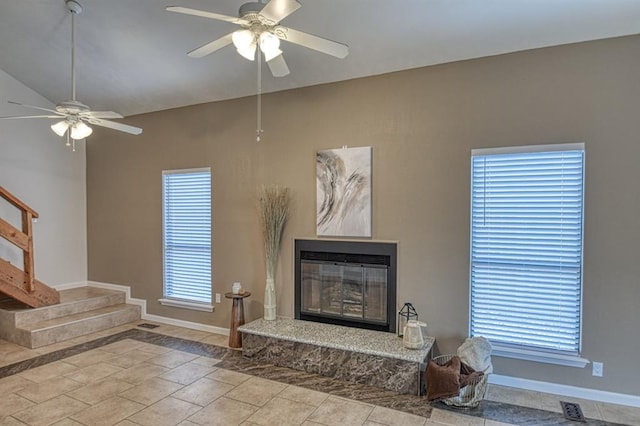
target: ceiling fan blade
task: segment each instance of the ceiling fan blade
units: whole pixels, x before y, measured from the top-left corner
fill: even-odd
[[[64,114],[59,113],[59,112],[52,109],[45,108],[41,107],[24,104],[13,101],[8,101],[8,103],[20,106],[25,107],[36,109],[56,114],[60,116],[64,116]]]
[[[289,74],[290,71],[283,57],[283,54],[281,54],[267,62],[267,64],[271,72],[274,77],[283,77]]]
[[[278,27],[278,29],[283,31],[276,31],[275,34],[282,39],[292,43],[300,45],[338,58],[345,58],[348,54],[348,46],[344,44],[316,36],[286,27]]]
[[[301,7],[301,4],[295,0],[272,0],[266,4],[259,14],[261,16],[267,20],[269,24],[273,25],[279,22]]]
[[[142,133],[142,129],[137,127],[132,126],[121,123],[111,121],[97,118],[91,118],[87,120],[91,124],[109,128],[121,131],[135,135],[138,135]]]
[[[39,118],[58,119],[62,117],[59,115],[51,116],[41,115],[38,115],[34,116],[10,116],[0,117],[0,119],[24,119]]]
[[[179,6],[168,6],[165,10],[178,13],[196,16],[204,17],[206,18],[224,21],[240,25],[245,24],[250,24],[250,22],[246,20],[239,18],[201,10],[188,8]]]
[[[214,52],[232,43],[232,34],[234,33],[230,33],[218,39],[208,43],[187,53],[188,56],[194,58],[201,58]]]
[[[124,118],[122,115],[116,112],[110,111],[89,111],[87,112],[78,114],[83,118],[90,119],[92,118],[113,119],[119,119]]]

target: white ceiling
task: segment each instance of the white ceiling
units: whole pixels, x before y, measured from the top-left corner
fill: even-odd
[[[263,63],[263,91],[268,92],[343,80],[429,65],[541,47],[640,33],[640,0],[299,0],[302,7],[284,20],[283,25],[350,45],[350,54],[343,60],[283,42],[282,49],[292,74],[282,78],[273,78]],[[231,45],[200,60],[187,57],[186,52],[239,28],[229,23],[165,12],[165,6],[178,5],[235,16],[243,0],[78,0],[84,10],[76,17],[77,39],[77,99],[97,110],[112,110],[129,115],[256,94],[257,65],[242,58]],[[0,0],[0,68],[54,103],[70,99],[71,57],[70,37],[71,19],[63,0]],[[0,92],[0,103],[8,101]]]

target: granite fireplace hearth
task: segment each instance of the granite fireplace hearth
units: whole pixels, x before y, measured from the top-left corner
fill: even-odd
[[[393,391],[402,394],[420,395],[424,388],[424,373],[435,339],[431,337],[425,337],[425,345],[419,349],[408,349],[403,347],[402,339],[393,333],[322,323],[283,318],[271,321],[259,319],[242,326],[238,329],[243,333],[243,356],[254,361],[322,375],[349,382],[364,384]]]

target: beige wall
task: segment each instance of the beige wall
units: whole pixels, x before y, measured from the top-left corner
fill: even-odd
[[[129,120],[145,129],[138,138],[97,130],[88,143],[88,215],[89,279],[131,285],[133,296],[148,299],[150,313],[227,327],[230,303],[225,299],[212,315],[159,306],[157,299],[162,296],[161,223],[161,170],[211,166],[213,178],[213,246],[214,292],[229,291],[232,281],[240,280],[253,294],[247,301],[247,320],[260,317],[264,275],[261,240],[256,211],[255,190],[260,183],[287,185],[293,194],[292,215],[285,232],[277,283],[280,315],[293,315],[292,238],[315,236],[315,151],[343,146],[373,146],[373,239],[399,241],[398,303],[412,300],[442,353],[454,351],[468,331],[470,154],[472,148],[584,141],[586,145],[586,184],[583,357],[604,362],[604,378],[592,378],[590,370],[495,358],[496,373],[520,377],[638,395],[635,359],[639,343],[640,258],[638,254],[640,199],[636,186],[640,179],[640,119],[640,37],[636,36],[504,55],[271,94],[263,97],[264,142],[255,143],[255,98],[246,98],[142,115]]]

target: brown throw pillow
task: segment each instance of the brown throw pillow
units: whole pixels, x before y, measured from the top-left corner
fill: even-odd
[[[461,365],[459,357],[453,356],[447,363],[441,366],[436,363],[432,360],[430,360],[427,367],[425,380],[427,385],[427,400],[432,401],[439,400],[459,395],[460,385],[460,369]]]
[[[464,388],[470,383],[474,381],[479,377],[483,375],[484,373],[480,371],[475,371],[474,369],[463,362],[461,362],[460,371],[460,388]]]

